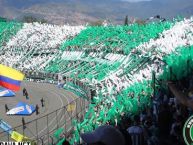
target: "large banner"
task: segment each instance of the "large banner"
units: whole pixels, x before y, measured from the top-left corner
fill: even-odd
[[[19,102],[16,106],[7,112],[6,114],[11,115],[31,115],[35,110],[35,109],[34,105],[30,105],[25,103],[26,102]]]
[[[4,88],[0,88],[0,97],[10,97],[15,96],[15,93],[12,91]]]

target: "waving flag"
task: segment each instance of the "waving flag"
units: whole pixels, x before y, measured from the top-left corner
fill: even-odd
[[[12,68],[5,66],[1,64],[0,65],[0,85],[11,90],[18,91],[20,88],[21,81],[24,79],[24,74],[23,74],[20,72]]]

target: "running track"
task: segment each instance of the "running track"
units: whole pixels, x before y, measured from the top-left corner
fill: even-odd
[[[68,104],[77,98],[77,96],[70,92],[63,89],[61,89],[57,88],[54,84],[41,83],[29,82],[23,82],[21,86],[21,88],[19,92],[17,92],[15,97],[0,98],[0,118],[2,119],[6,122],[13,127],[14,127],[18,126],[22,124],[22,116],[14,116],[6,115],[5,110],[5,104],[7,104],[9,108],[15,107],[14,106],[20,101],[26,102],[26,103],[35,105],[38,104],[39,108],[39,115],[36,115],[36,113],[34,113],[30,116],[24,116],[25,122],[30,122],[30,121],[46,115],[47,114]],[[48,118],[48,121],[49,129],[47,129],[47,118],[45,117],[44,117],[37,121],[37,129],[36,127],[36,122],[30,123],[24,131],[24,134],[31,138],[34,134],[37,137],[47,133],[47,132],[57,128],[56,122],[58,122],[63,125],[65,121],[70,121],[68,113],[63,111],[58,111],[57,113],[59,117],[56,118],[56,114],[55,112],[51,114]],[[29,100],[28,100],[23,96],[22,91],[22,90],[24,86],[27,90],[29,95]],[[1,133],[0,136],[0,141],[4,140],[4,141],[8,140],[8,139],[7,135]],[[40,99],[43,97],[45,101],[45,107],[41,107],[41,104]],[[15,130],[22,134],[23,132],[22,126],[18,128]],[[70,112],[71,114],[75,114],[75,110],[74,112]],[[46,141],[47,143],[48,139],[46,136]],[[38,136],[37,135],[37,131],[38,129]],[[0,132],[2,132],[1,128]]]

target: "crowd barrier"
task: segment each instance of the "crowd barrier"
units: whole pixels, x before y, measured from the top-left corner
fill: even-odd
[[[58,84],[59,80],[64,84],[72,83],[73,84],[79,87],[81,89],[79,90],[84,90],[84,91],[87,95],[88,99],[91,98],[91,90],[93,89],[92,87],[87,85],[76,79],[71,78],[67,76],[60,76],[60,74],[47,73],[41,72],[34,72],[26,70],[23,70],[24,75],[25,73],[26,79],[26,80],[30,81],[34,81],[38,82],[47,83]]]

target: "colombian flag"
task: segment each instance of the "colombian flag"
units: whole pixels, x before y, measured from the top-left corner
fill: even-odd
[[[18,91],[20,88],[21,81],[24,79],[24,74],[23,74],[20,72],[12,68],[5,66],[1,64],[0,65],[0,86],[2,86],[11,90]]]

